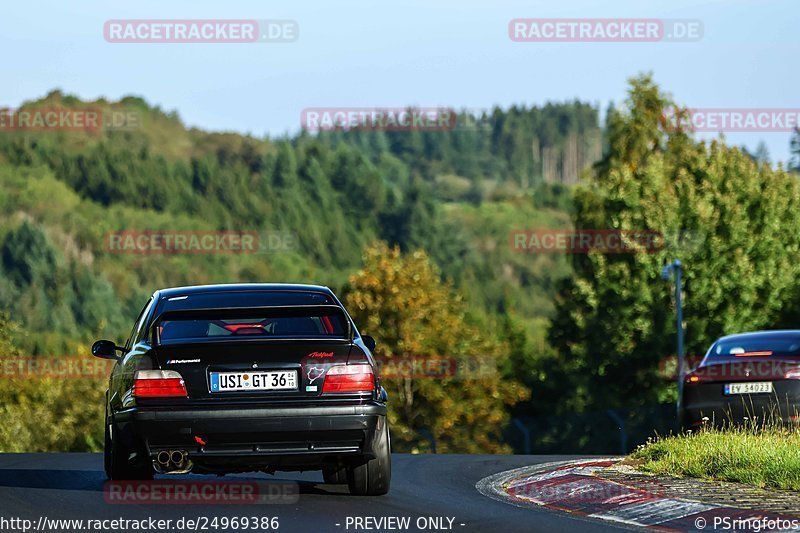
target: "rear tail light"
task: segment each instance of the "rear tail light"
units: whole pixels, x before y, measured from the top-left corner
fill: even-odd
[[[369,392],[373,391],[375,387],[372,367],[368,364],[357,364],[353,365],[339,365],[331,367],[326,374],[322,393],[350,392]]]
[[[685,382],[688,383],[696,383],[700,381],[700,380],[699,376],[695,375],[690,375],[685,378]]]
[[[186,397],[188,396],[184,381],[182,377],[178,372],[169,370],[140,370],[135,373],[132,393],[134,397]]]
[[[800,368],[794,368],[786,371],[784,375],[784,379],[800,379]]]
[[[735,353],[734,356],[739,357],[743,357],[764,356],[769,356],[773,354],[773,352],[771,351],[753,351],[751,352],[745,352]]]

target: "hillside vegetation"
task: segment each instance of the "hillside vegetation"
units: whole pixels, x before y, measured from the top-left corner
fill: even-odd
[[[454,130],[422,132],[337,131],[273,139],[187,129],[178,116],[131,96],[118,102],[84,102],[56,91],[26,107],[91,107],[135,111],[139,119],[136,127],[88,132],[3,132],[0,136],[0,311],[0,348],[26,356],[87,354],[92,339],[107,338],[122,342],[145,299],[158,287],[223,282],[302,282],[329,285],[347,301],[362,330],[378,337],[380,355],[441,355],[486,358],[497,371],[486,379],[392,382],[398,450],[429,451],[436,440],[441,450],[470,452],[523,450],[525,436],[534,451],[618,451],[617,423],[607,414],[611,408],[626,419],[631,445],[672,424],[672,419],[652,416],[652,410],[675,399],[675,385],[661,372],[663,360],[674,352],[673,288],[659,278],[661,265],[678,257],[686,263],[687,353],[701,353],[717,335],[748,329],[796,326],[800,310],[800,195],[796,175],[757,160],[721,141],[697,142],[690,133],[665,126],[662,115],[675,104],[645,75],[633,80],[626,104],[609,112],[602,129],[598,110],[580,102],[500,109],[462,119]],[[102,397],[103,382],[52,383],[4,380],[0,408],[10,422],[0,437],[0,449],[9,449],[12,435],[27,435],[23,449],[97,449],[102,413],[94,398],[78,410],[74,398]],[[294,235],[296,246],[256,253],[148,255],[112,252],[106,245],[110,231],[253,231],[264,237],[276,233]],[[591,254],[517,253],[508,244],[512,229],[570,227],[659,232],[665,245],[652,253]],[[41,418],[50,404],[69,421],[57,438],[36,433],[30,412]]]
[[[310,281],[342,289],[349,273],[359,266],[364,246],[381,239],[404,250],[426,249],[448,278],[469,295],[476,308],[491,313],[518,308],[520,314],[534,320],[549,315],[555,282],[570,271],[564,257],[533,257],[510,253],[507,234],[514,225],[569,226],[567,191],[560,184],[545,184],[530,144],[532,134],[554,154],[572,136],[598,137],[597,112],[580,103],[496,112],[486,124],[452,132],[326,133],[314,138],[306,134],[290,139],[264,139],[186,129],[177,117],[130,96],[118,102],[83,102],[55,91],[42,100],[30,103],[25,108],[81,107],[120,109],[137,113],[137,127],[118,131],[4,133],[0,138],[0,236],[3,278],[0,282],[0,306],[38,335],[22,342],[32,353],[59,353],[76,340],[87,341],[100,335],[121,338],[149,292],[160,286],[235,281]],[[144,256],[107,253],[104,238],[110,232],[123,230],[230,230],[288,232],[297,236],[297,249],[269,254]],[[525,175],[520,175],[519,160],[526,160]]]

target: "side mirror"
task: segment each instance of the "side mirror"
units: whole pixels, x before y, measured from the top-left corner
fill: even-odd
[[[114,342],[107,340],[97,340],[92,346],[92,355],[99,358],[106,359],[118,359],[117,352],[117,347]]]
[[[366,346],[370,351],[370,352],[374,351],[376,346],[376,342],[374,338],[370,336],[366,335],[362,335],[362,340]]]

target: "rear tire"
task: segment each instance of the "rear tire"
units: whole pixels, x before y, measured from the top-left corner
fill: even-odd
[[[130,464],[130,456],[132,452],[115,436],[116,432],[111,423],[106,423],[105,432],[104,467],[106,475],[109,480],[153,480],[153,470],[151,465],[146,463],[134,465]]]
[[[111,450],[112,446],[110,432],[110,428],[108,422],[105,425],[105,433],[104,456],[104,469],[107,479],[112,479],[112,463]]]
[[[693,428],[687,424],[688,417],[686,412],[683,409],[678,416],[678,434],[685,434]]]
[[[347,471],[347,477],[350,493],[354,495],[376,496],[385,494],[389,491],[391,476],[391,465],[390,438],[387,420],[383,418],[383,427],[379,429],[379,436],[374,446],[375,457],[359,464],[349,467]]]

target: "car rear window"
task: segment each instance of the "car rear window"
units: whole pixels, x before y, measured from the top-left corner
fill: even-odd
[[[166,343],[188,339],[207,339],[212,340],[279,337],[302,338],[330,337],[343,338],[349,335],[349,322],[342,308],[335,305],[261,306],[254,308],[234,308],[230,307],[189,309],[168,311],[159,315],[154,325],[158,338],[158,342]]]
[[[321,316],[266,318],[256,317],[241,319],[228,319],[224,320],[196,319],[167,320],[159,323],[159,334],[162,341],[172,341],[186,339],[218,338],[273,337],[315,337],[319,336],[332,337],[341,337],[345,335],[345,328],[340,316],[328,315]]]
[[[742,338],[719,341],[714,345],[709,353],[710,357],[726,358],[735,357],[748,357],[782,355],[800,355],[800,336],[771,336],[767,337]]]

